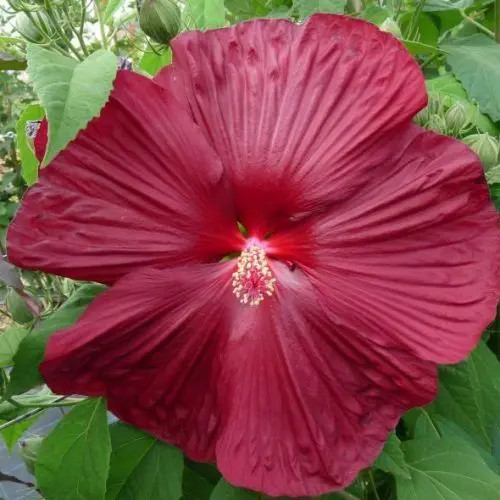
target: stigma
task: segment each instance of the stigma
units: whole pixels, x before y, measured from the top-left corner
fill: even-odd
[[[237,269],[232,276],[232,285],[234,294],[242,304],[254,307],[260,305],[266,296],[270,297],[274,294],[276,281],[269,267],[264,249],[255,244],[251,244],[242,252],[237,261]]]

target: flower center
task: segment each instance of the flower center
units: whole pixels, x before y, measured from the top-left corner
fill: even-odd
[[[261,247],[255,244],[251,244],[242,252],[237,261],[237,271],[233,273],[232,280],[233,292],[242,304],[252,306],[257,306],[264,300],[265,296],[272,296],[274,292],[276,279],[273,276],[268,264],[265,252]]]

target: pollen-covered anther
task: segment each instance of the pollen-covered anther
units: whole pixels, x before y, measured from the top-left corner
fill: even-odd
[[[232,276],[232,282],[233,292],[242,304],[252,306],[257,306],[263,301],[266,296],[272,296],[275,290],[275,286],[276,280],[273,276],[268,264],[265,252],[259,245],[251,245],[242,252],[237,262],[237,269]]]

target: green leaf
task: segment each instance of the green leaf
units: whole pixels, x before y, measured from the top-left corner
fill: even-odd
[[[124,4],[124,0],[109,0],[106,6],[106,8],[102,17],[103,22],[107,24],[109,24],[113,17],[116,11]]]
[[[127,499],[140,500],[178,500],[182,494],[183,457],[180,451],[174,447],[160,441],[136,428],[118,422],[110,425],[112,449],[110,464],[110,472],[107,485],[106,500],[123,500]]]
[[[48,318],[44,320],[38,328],[29,333],[21,342],[14,358],[14,366],[6,393],[7,397],[25,392],[44,382],[38,370],[38,366],[42,361],[47,341],[51,334],[59,330],[71,326],[82,314],[91,300],[106,287],[92,284],[80,287],[74,295],[67,300],[65,304]]]
[[[415,41],[402,39],[401,41],[409,52],[414,55],[423,54],[427,54],[431,53],[436,54],[442,52],[438,47],[430,45]]]
[[[0,335],[0,369],[14,364],[13,358],[17,351],[22,340],[29,334],[29,330],[21,327],[12,327],[4,330]]]
[[[404,479],[401,475],[396,476],[397,494],[398,500],[428,500],[432,499],[449,500],[498,500],[498,493],[500,489],[500,477],[491,470],[475,450],[462,441],[446,438],[441,439],[429,438],[403,442],[401,446],[410,475],[410,479]]]
[[[117,70],[117,63],[116,56],[110,52],[103,50],[96,51],[81,63],[42,48],[37,45],[29,44],[27,52],[28,66],[28,73],[33,83],[34,88],[46,113],[49,124],[48,144],[42,166],[47,165],[70,141],[74,139],[79,131],[84,128],[93,117],[97,116],[108,99]]]
[[[471,6],[474,2],[474,0],[426,0],[423,6],[423,11],[445,11],[457,9],[463,9]]]
[[[185,0],[185,15],[190,25],[194,26],[195,29],[207,29],[221,27],[225,25],[225,9],[224,0]]]
[[[464,107],[466,111],[468,120],[481,131],[496,135],[497,131],[495,126],[488,116],[481,113],[476,105],[469,101],[467,93],[461,84],[451,73],[447,74],[427,80],[426,85],[428,92],[438,95],[444,106],[448,109],[454,102],[460,102]]]
[[[257,494],[249,491],[234,487],[228,483],[223,479],[221,479],[213,491],[211,497],[210,495],[210,500],[258,500]]]
[[[40,415],[37,415],[32,417],[15,424],[11,425],[0,431],[5,444],[9,451],[11,452],[17,442],[22,436],[36,421]],[[8,421],[0,420],[0,425]]]
[[[264,17],[268,15],[270,11],[269,4],[266,0],[225,0],[225,7],[240,20],[249,19],[255,17]]]
[[[35,467],[37,482],[38,486],[47,500],[103,500],[105,495],[106,479],[108,474],[111,449],[107,418],[106,405],[102,398],[89,399],[77,405],[58,423],[54,429],[42,442]]]
[[[293,4],[300,18],[305,18],[313,14],[318,12],[335,13],[343,13],[345,8],[346,0],[294,0]]]
[[[418,19],[414,28],[414,33],[412,33],[412,40],[415,36],[419,43],[436,47],[439,36],[439,31],[431,16],[423,13],[418,16]],[[402,33],[406,33],[407,38],[408,36],[407,32],[412,21],[413,13],[407,12],[399,19],[399,23]]]
[[[441,367],[440,374],[439,394],[437,399],[427,407],[432,417],[439,415],[456,424],[474,439],[482,447],[492,453],[494,442],[494,436],[500,427],[499,417],[500,413],[500,364],[494,355],[484,343],[480,343],[465,362],[454,365]]]
[[[481,110],[488,115],[495,121],[500,120],[500,77],[500,45],[485,35],[477,34],[466,38],[459,38],[448,42],[442,46],[447,52],[447,61],[456,76],[462,83],[467,91],[469,96],[477,101]]]
[[[389,437],[381,454],[374,463],[374,467],[376,467],[395,476],[401,476],[408,479],[410,475],[407,469],[403,453],[401,449],[401,442],[394,432]]]
[[[21,172],[23,177],[28,185],[32,185],[36,180],[38,176],[38,170],[39,162],[35,155],[26,132],[27,121],[40,120],[44,117],[44,110],[37,104],[30,104],[23,111],[17,123],[17,136],[16,134],[17,147],[20,153],[21,167]]]
[[[382,24],[389,16],[389,13],[387,9],[373,3],[369,3],[365,8],[359,15],[359,18],[364,19],[378,26]]]
[[[139,63],[139,68],[143,71],[147,73],[152,76],[156,75],[160,69],[167,65],[171,63],[172,57],[172,53],[170,48],[159,53],[149,52],[144,53]]]

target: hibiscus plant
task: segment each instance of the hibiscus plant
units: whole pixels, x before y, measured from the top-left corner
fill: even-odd
[[[7,497],[58,500],[253,500],[271,498],[387,500],[500,500],[500,335],[497,308],[500,286],[500,158],[500,0],[1,0],[0,83],[6,82],[0,119],[0,221],[1,237],[0,431],[7,447],[22,458],[26,468],[17,475],[0,472],[0,487],[8,480],[18,488]],[[43,414],[52,415],[51,429],[36,424]],[[11,97],[22,87],[23,99]]]

